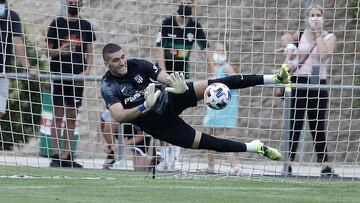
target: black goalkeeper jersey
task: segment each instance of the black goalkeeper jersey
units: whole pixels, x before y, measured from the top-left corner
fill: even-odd
[[[189,90],[182,94],[174,94],[164,91],[165,85],[156,86],[156,89],[161,89],[161,94],[153,106],[150,110],[131,121],[131,123],[139,127],[146,133],[151,135],[155,138],[183,147],[191,148],[195,135],[195,130],[183,121],[179,116],[184,109],[198,105],[192,82],[187,83]],[[113,76],[109,71],[105,74],[101,82],[101,92],[106,104],[107,108],[117,103],[121,103],[125,109],[130,109],[142,104],[145,100],[144,95],[144,91],[151,81],[150,79],[156,80],[161,70],[158,67],[147,61],[138,59],[132,59],[127,61],[128,73],[122,77]]]
[[[144,91],[148,85],[151,81],[150,78],[156,80],[160,72],[159,68],[151,63],[145,60],[137,59],[129,59],[127,62],[128,73],[122,77],[118,77],[114,76],[108,71],[102,79],[101,84],[101,93],[105,101],[107,108],[116,103],[121,103],[125,109],[133,108],[141,104],[145,101],[144,95]]]

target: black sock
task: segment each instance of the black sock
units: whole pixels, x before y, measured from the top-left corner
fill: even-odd
[[[209,135],[205,133],[202,133],[201,139],[199,145],[199,149],[203,149],[212,150],[220,152],[246,152],[247,148],[245,143],[239,142],[234,141],[226,139],[222,139],[212,136]]]
[[[208,80],[208,85],[212,84],[217,82],[222,83],[229,87],[231,89],[238,89],[245,88],[258,85],[263,85],[264,83],[263,75],[234,75],[230,76],[216,79],[212,79]]]

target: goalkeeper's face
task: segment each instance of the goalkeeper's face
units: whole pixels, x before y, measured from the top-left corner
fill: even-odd
[[[107,61],[106,59],[105,64],[108,68],[111,73],[115,76],[121,77],[127,74],[128,71],[127,66],[127,58],[125,54],[122,49],[121,50],[113,53],[109,53],[107,56]]]

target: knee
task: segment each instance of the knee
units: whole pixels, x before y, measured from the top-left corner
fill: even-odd
[[[0,112],[0,119],[2,119],[4,117],[5,113],[4,112]]]
[[[199,147],[202,137],[202,133],[201,133],[197,131],[196,130],[194,140],[192,145],[191,148],[194,149],[199,149]]]

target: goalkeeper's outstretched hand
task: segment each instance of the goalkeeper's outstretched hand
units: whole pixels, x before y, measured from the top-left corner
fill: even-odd
[[[155,103],[161,92],[162,91],[158,90],[155,93],[155,85],[154,83],[150,83],[145,90],[145,99],[146,99],[143,105],[144,105],[145,109],[143,112],[145,112],[151,109],[151,108]]]
[[[186,84],[185,78],[183,73],[176,72],[169,75],[171,76],[168,77],[168,81],[169,79],[171,83],[171,87],[169,87],[165,88],[165,91],[170,92],[174,94],[181,94],[188,90],[188,86]]]

